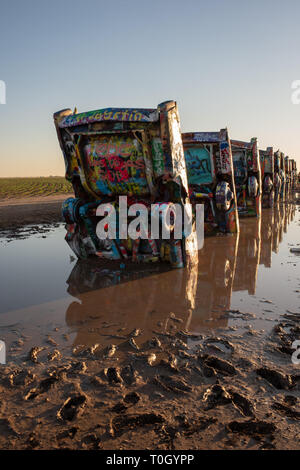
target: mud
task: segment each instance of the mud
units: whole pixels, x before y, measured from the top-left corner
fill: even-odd
[[[71,274],[65,277],[68,296],[2,313],[0,317],[0,332],[7,345],[7,364],[0,366],[0,448],[5,449],[282,449],[299,449],[300,383],[300,365],[292,363],[293,342],[299,339],[300,291],[299,257],[290,251],[290,244],[295,245],[300,232],[298,208],[287,206],[265,214],[260,228],[252,221],[244,222],[247,233],[238,241],[233,237],[215,237],[206,242],[196,271],[157,271],[157,267],[134,269],[129,273],[116,265],[113,269],[88,263],[71,263]],[[276,292],[284,285],[284,292]],[[18,239],[8,245],[20,243]]]
[[[38,225],[41,232],[42,230],[41,224],[45,224],[49,225],[55,223],[62,223],[61,210],[62,201],[73,195],[69,194],[58,195],[27,198],[22,198],[7,200],[0,200],[0,230],[7,231],[10,236],[13,236],[14,232],[18,232],[20,229],[30,225]],[[37,230],[36,228],[30,230]]]

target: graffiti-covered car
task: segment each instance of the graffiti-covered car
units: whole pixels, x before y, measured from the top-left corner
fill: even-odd
[[[296,189],[297,185],[297,169],[296,162],[293,158],[291,161],[291,186],[292,190]]]
[[[292,178],[292,164],[291,159],[287,156],[285,156],[284,161],[285,173],[286,179],[285,194],[285,198],[288,199],[290,195]]]
[[[233,166],[230,142],[227,129],[221,129],[220,131],[214,132],[205,132],[183,133],[182,135],[188,178],[190,197],[193,206],[198,203],[204,204],[204,220],[205,234],[213,234],[217,232],[231,233],[235,233],[239,231],[239,225],[233,171]]]
[[[285,200],[286,188],[286,181],[285,162],[285,156],[283,152],[279,152],[279,173],[281,181],[280,199],[283,201]]]
[[[281,158],[281,153],[278,149],[274,154],[274,202],[278,202],[280,198],[282,182],[280,166],[281,166],[280,162]]]
[[[256,138],[252,138],[250,142],[245,142],[237,140],[231,140],[235,182],[237,197],[238,211],[240,216],[254,216],[259,217],[261,213],[261,177],[260,160],[258,146]]]
[[[177,105],[175,101],[166,101],[154,109],[116,108],[108,108],[82,113],[73,113],[69,108],[53,114],[60,145],[65,159],[66,177],[73,185],[75,197],[65,200],[62,210],[67,229],[66,240],[79,259],[94,256],[127,262],[156,261],[162,260],[170,263],[172,267],[182,267],[190,260],[195,261],[197,257],[194,224],[190,223],[190,232],[184,231],[182,219],[177,219],[181,214],[175,211],[174,205],[192,215],[191,206],[189,202],[187,178]],[[155,218],[159,229],[163,226],[169,230],[169,239],[161,237],[161,232],[152,237],[151,224]],[[134,224],[130,233],[130,221]]]
[[[269,208],[273,207],[274,201],[274,156],[273,147],[269,147],[265,150],[259,150],[261,168],[262,184],[262,208]]]

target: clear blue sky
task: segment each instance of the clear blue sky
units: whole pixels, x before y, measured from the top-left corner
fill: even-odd
[[[291,82],[300,78],[300,0],[294,0],[149,0],[80,0],[0,0],[0,79],[7,83],[7,105],[0,105],[0,176],[20,176],[65,174],[63,160],[58,144],[52,119],[53,112],[63,108],[77,106],[79,112],[110,106],[123,107],[155,107],[161,101],[173,99],[178,102],[182,131],[215,130],[228,125],[232,138],[247,140],[256,135],[262,148],[272,145],[297,159],[300,168],[300,107],[291,103]]]

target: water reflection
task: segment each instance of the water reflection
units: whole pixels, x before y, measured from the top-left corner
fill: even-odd
[[[71,303],[66,312],[66,322],[77,334],[74,344],[85,344],[90,345],[99,340],[99,333],[102,337],[102,342],[110,342],[113,335],[116,344],[122,342],[124,328],[127,333],[136,328],[141,328],[143,332],[143,341],[151,338],[156,330],[162,333],[173,332],[178,329],[188,330],[195,305],[195,299],[197,284],[197,266],[187,269],[173,270],[150,275],[146,272],[132,273],[125,283],[119,271],[113,272],[96,271],[87,263],[77,262],[68,280],[68,292],[75,296],[77,300]]]
[[[227,318],[220,313],[230,308],[231,299],[233,284],[235,276],[239,239],[239,235],[229,235],[224,237],[216,237],[205,240],[204,247],[199,254],[198,279],[197,293],[194,312],[191,324],[191,329],[197,331],[206,327],[214,328],[227,326]]]
[[[282,242],[283,238],[283,225],[285,213],[285,205],[279,205],[277,204],[274,208],[274,218],[273,235],[272,250],[274,253],[278,253],[279,249],[279,244]]]
[[[272,251],[273,242],[274,222],[274,213],[277,209],[275,208],[274,210],[270,209],[266,209],[262,211],[261,230],[261,246],[260,259],[259,264],[263,264],[265,267],[269,268],[271,267]]]
[[[246,290],[251,295],[255,294],[257,275],[261,249],[261,218],[254,218],[247,221],[241,221],[239,246],[236,265],[236,273],[233,285],[233,291],[241,291]]]
[[[144,331],[140,341],[148,341],[155,333],[166,334],[181,330],[196,332],[209,328],[226,328],[228,319],[224,312],[231,307],[232,292],[245,291],[251,296],[255,294],[259,264],[271,269],[272,251],[276,253],[283,238],[283,231],[293,219],[295,212],[295,206],[275,205],[273,209],[264,210],[261,218],[253,218],[241,221],[240,235],[207,238],[203,248],[199,253],[199,264],[191,269],[174,270],[162,272],[154,272],[150,270],[127,273],[121,271],[104,269],[86,262],[78,261],[68,279],[68,292],[77,299],[69,305],[66,314],[67,325],[76,333],[75,345],[80,344],[92,345],[102,337],[102,343],[109,343],[113,339],[116,344],[122,342],[128,333],[135,328],[140,328]]]

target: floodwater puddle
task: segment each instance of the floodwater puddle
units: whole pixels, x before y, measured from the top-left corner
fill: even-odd
[[[60,350],[68,350],[100,344],[102,348],[108,348],[113,344],[121,348],[126,345],[135,353],[141,345],[155,337],[159,340],[162,336],[180,335],[186,344],[199,344],[202,332],[216,335],[225,330],[237,335],[241,333],[241,327],[250,334],[270,331],[279,320],[279,316],[287,312],[300,313],[300,257],[290,252],[291,246],[296,246],[299,239],[299,210],[294,204],[287,204],[263,211],[261,219],[251,218],[241,220],[240,236],[223,236],[206,238],[203,249],[199,253],[199,264],[191,269],[164,271],[159,265],[135,268],[130,272],[125,272],[121,265],[111,270],[107,265],[75,260],[64,238],[64,225],[59,225],[46,233],[38,231],[32,235],[15,239],[2,237],[0,244],[0,338],[6,342],[8,347],[8,359],[16,360],[20,352],[36,345],[59,345]],[[231,347],[217,340],[210,343],[210,348],[218,348],[225,353]]]

